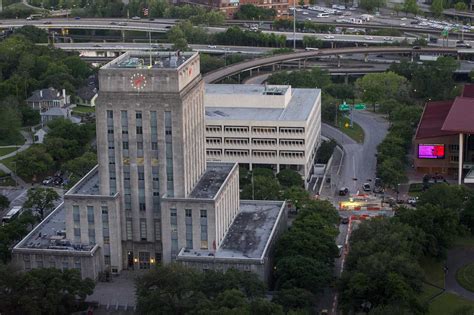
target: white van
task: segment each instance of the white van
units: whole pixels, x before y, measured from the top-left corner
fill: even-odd
[[[316,16],[319,18],[326,18],[331,16],[327,13],[320,13]]]
[[[361,19],[355,18],[351,18],[350,21],[351,23],[358,24],[363,24],[363,20]]]

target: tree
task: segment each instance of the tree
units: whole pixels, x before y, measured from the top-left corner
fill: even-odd
[[[322,40],[312,36],[303,36],[303,46],[306,47],[319,48],[323,47],[323,43]]]
[[[361,0],[359,4],[360,7],[370,12],[374,11],[375,9],[379,9],[384,6],[385,6],[385,0]]]
[[[30,25],[25,25],[20,28],[15,29],[14,34],[15,35],[19,36],[23,36],[30,41],[36,43],[47,43],[48,41],[48,34],[45,30],[37,28],[36,26]]]
[[[295,287],[293,287],[288,289],[284,289],[277,291],[275,296],[272,301],[273,302],[282,305],[286,314],[290,311],[300,311],[305,314],[308,313],[312,305],[312,300],[314,299],[314,295],[310,291]]]
[[[20,133],[21,121],[21,117],[20,113],[17,108],[17,101],[12,97],[8,97],[0,103],[0,145],[9,145],[19,143],[21,143],[22,137]]]
[[[439,17],[441,16],[444,10],[444,1],[442,0],[433,0],[432,4],[431,5],[431,12],[435,15],[433,16]]]
[[[393,5],[393,9],[395,12],[397,16],[398,16],[401,11],[403,10],[403,6],[399,3],[397,3]]]
[[[310,199],[310,195],[309,194],[305,189],[300,186],[292,186],[284,191],[283,196],[288,202],[287,206],[293,208],[297,211],[302,207],[306,205]]]
[[[321,70],[320,68],[314,68],[311,70],[306,70],[287,72],[285,71],[276,73],[270,76],[266,81],[270,84],[288,84],[294,87],[301,88],[319,88],[323,89],[331,84],[329,73],[325,70]]]
[[[223,59],[209,55],[210,54],[200,54],[200,59],[201,73],[204,74],[211,71],[224,67],[225,62]]]
[[[317,154],[317,162],[320,163],[325,164],[328,162],[332,155],[337,144],[334,140],[330,140],[328,141],[323,141],[318,149]]]
[[[49,171],[53,166],[53,160],[50,154],[46,152],[44,145],[32,145],[29,149],[19,153],[16,156],[16,171],[19,176],[29,178],[43,175]]]
[[[83,310],[84,306],[83,302],[88,295],[92,294],[95,286],[94,281],[90,279],[81,280],[80,272],[74,269],[59,270],[54,268],[40,269],[34,269],[26,273],[18,273],[3,265],[0,265],[0,300],[0,310],[6,314],[68,314]]]
[[[174,25],[168,32],[167,35],[168,41],[172,43],[173,45],[173,49],[176,50],[187,50],[188,48],[188,44],[184,33],[178,25]]]
[[[421,292],[423,275],[420,267],[417,261],[420,255],[423,236],[418,230],[413,228],[408,225],[397,222],[393,222],[389,219],[377,219],[364,222],[352,233],[350,241],[351,249],[348,254],[345,267],[340,284],[341,299],[340,303],[343,310],[356,312],[361,311],[368,312],[394,305],[411,311],[416,314],[421,314],[422,307],[417,299],[417,294]]]
[[[65,163],[63,167],[64,170],[72,173],[78,177],[81,177],[88,173],[97,163],[97,157],[95,153],[91,152],[87,152],[83,154],[83,155],[73,159]]]
[[[0,195],[0,209],[5,209],[9,207],[10,203],[9,199],[5,196],[1,194]]]
[[[416,0],[405,0],[403,6],[403,10],[408,16],[408,13],[411,13],[415,15],[419,12],[419,8],[417,4]]]
[[[402,101],[408,98],[408,82],[406,78],[389,71],[384,73],[375,73],[367,74],[363,77],[358,79],[355,84],[357,92],[364,101],[374,105],[374,112],[375,110],[375,104],[387,99],[394,99]]]
[[[11,258],[11,252],[13,245],[20,241],[20,240],[24,238],[32,228],[34,223],[36,223],[36,217],[32,215],[31,211],[24,211],[18,218],[14,220],[7,224],[0,226],[0,260],[4,263],[8,263]]]
[[[453,72],[458,68],[459,64],[453,57],[439,57],[436,61],[424,63],[413,68],[411,83],[417,97],[426,99],[441,100],[453,98],[455,89],[454,90],[455,83],[453,77]]]
[[[350,100],[355,98],[354,87],[354,86],[347,84],[332,84],[326,87],[326,92],[330,94],[332,96],[338,99],[343,100]]]
[[[269,9],[258,7],[252,4],[245,4],[239,6],[239,10],[235,13],[235,19],[248,20],[268,20],[273,19],[276,15],[276,11],[273,9]]]
[[[289,188],[293,186],[299,187],[303,187],[304,182],[303,181],[302,177],[298,172],[291,169],[283,169],[277,174],[277,178],[281,186],[286,187],[284,188]]]
[[[454,7],[456,11],[467,11],[468,7],[466,3],[464,2],[460,1],[456,3],[455,3]]]
[[[277,289],[292,288],[294,287],[304,289],[313,293],[317,293],[327,286],[332,278],[332,268],[323,262],[312,258],[299,255],[291,256],[285,257],[279,260],[276,265],[275,276],[277,278],[276,285]]]
[[[253,175],[253,182],[249,185],[244,187],[241,196],[242,199],[268,200],[278,200],[279,196],[280,189],[280,185],[275,178],[271,178],[264,176],[258,176]]]
[[[24,207],[31,209],[35,211],[40,215],[40,219],[43,220],[45,216],[46,212],[47,212],[53,209],[55,205],[54,202],[60,198],[58,194],[54,189],[50,188],[36,188],[34,189],[29,189],[27,195],[27,199],[24,205]]]
[[[68,67],[72,76],[79,79],[85,79],[92,73],[91,69],[87,63],[82,60],[79,56],[68,56],[62,60],[62,63]]]

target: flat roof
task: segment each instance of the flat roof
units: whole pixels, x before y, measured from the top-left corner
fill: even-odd
[[[259,84],[205,84],[205,94],[235,94],[258,95],[264,95],[265,93],[269,95],[282,95],[288,90],[289,86],[287,85],[273,85],[267,86]]]
[[[178,256],[184,260],[187,258],[193,258],[212,259],[216,258],[229,259],[262,259],[273,235],[279,219],[281,219],[281,214],[284,209],[284,201],[240,201],[240,213],[237,215],[229,229],[220,247],[215,252],[210,250],[190,250],[182,249]]]
[[[175,51],[177,52],[161,51],[128,51],[102,67],[102,69],[177,69],[192,57],[198,53],[195,52],[183,52]],[[151,57],[151,63],[149,62]]]
[[[87,174],[75,185],[65,194],[68,195],[100,195],[99,186],[100,184],[99,179],[98,166],[96,166]]]
[[[27,235],[15,248],[20,249],[48,249],[52,250],[75,251],[83,252],[86,251],[91,251],[95,245],[78,244],[74,244],[69,240],[66,239],[66,223],[65,221],[66,217],[64,205],[62,202],[58,207]]]
[[[465,133],[474,133],[474,98],[462,97],[456,97],[442,126],[441,130],[448,132]]]
[[[233,163],[218,163],[208,162],[207,167],[205,173],[201,177],[190,194],[188,198],[207,199],[213,199],[229,175],[233,168],[235,164]]]
[[[452,132],[442,130],[443,124],[451,108],[453,101],[449,100],[450,101],[434,101],[426,103],[424,110],[422,115],[416,132],[415,139],[431,138],[436,137],[453,135],[457,134]]]
[[[315,106],[317,106],[316,101],[322,91],[318,89],[294,88],[292,92],[291,98],[288,104],[285,108],[270,108],[248,107],[218,107],[210,106],[205,108],[206,119],[210,121],[223,119],[230,120],[270,121],[306,121]],[[259,85],[231,85],[209,84],[206,87],[206,93],[225,94],[249,94],[262,95],[266,87]]]

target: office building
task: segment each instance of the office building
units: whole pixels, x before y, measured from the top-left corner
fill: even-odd
[[[317,89],[293,89],[289,86],[285,86],[214,84],[207,84],[204,100],[206,111],[206,152],[208,161],[236,162],[250,170],[255,167],[270,167],[276,172],[289,167],[299,172],[305,180],[306,184],[310,182],[314,167],[316,152],[321,140],[321,91]]]

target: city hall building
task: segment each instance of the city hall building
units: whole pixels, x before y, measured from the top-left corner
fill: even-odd
[[[321,140],[321,90],[317,89],[292,88],[285,85],[245,85],[223,84],[207,84],[205,88],[206,92],[204,97],[206,129],[205,133],[206,141],[206,155],[208,161],[235,162],[251,170],[255,167],[270,167],[277,173],[283,169],[289,168],[299,172],[307,185],[310,181],[313,174],[316,152]]]
[[[124,54],[101,68],[99,72],[99,94],[96,101],[98,165],[65,194],[63,202],[13,249],[13,261],[23,270],[42,267],[75,268],[81,271],[82,277],[97,279],[99,272],[108,271],[119,274],[121,270],[148,269],[156,264],[177,261],[201,270],[212,269],[225,270],[232,267],[256,272],[264,281],[269,277],[271,265],[270,257],[272,246],[279,234],[285,229],[286,215],[284,201],[240,201],[238,165],[234,162],[206,162],[206,149],[204,95],[204,83],[201,77],[198,53],[134,52]]]

